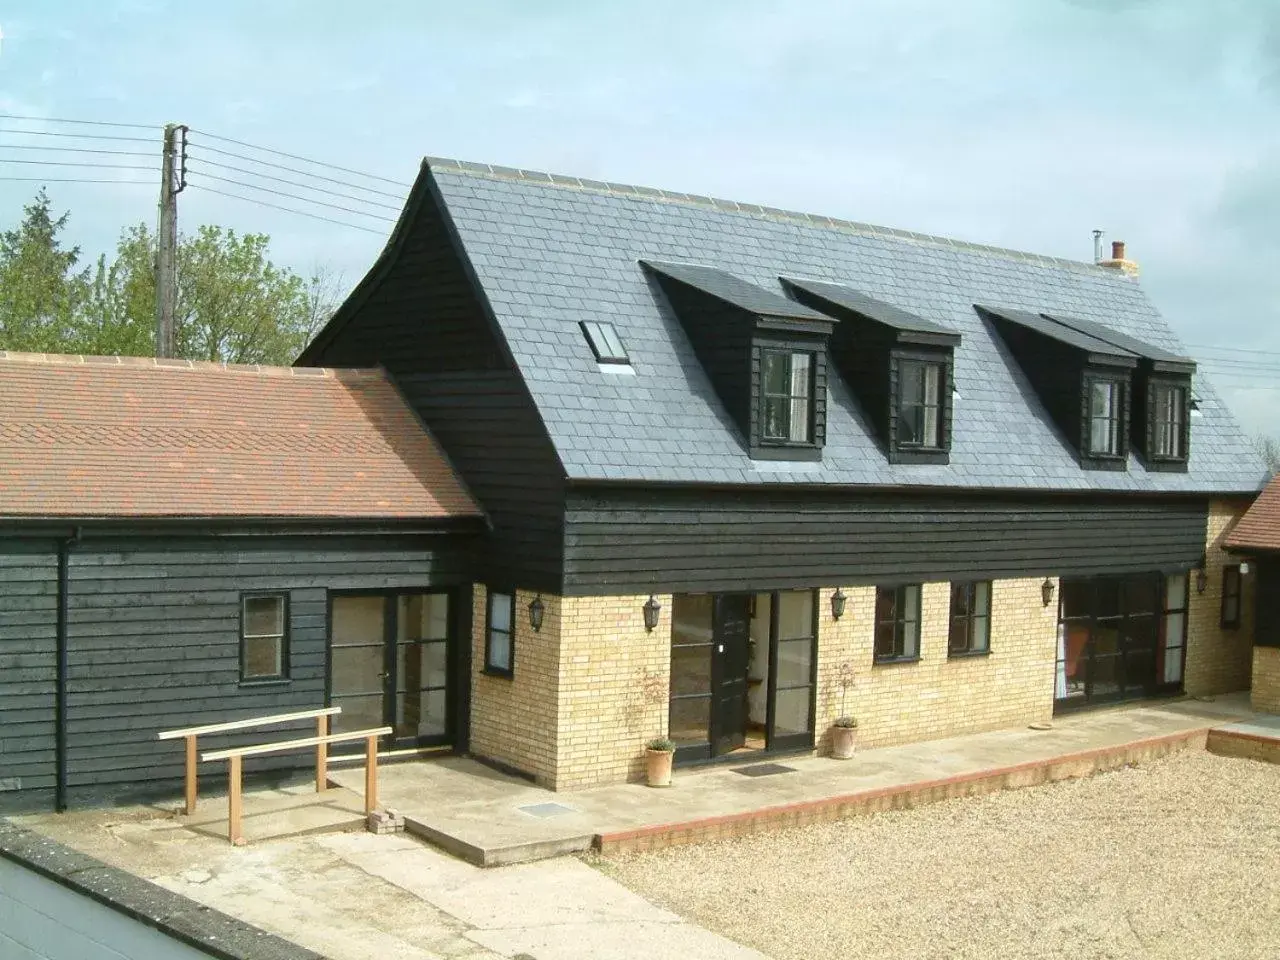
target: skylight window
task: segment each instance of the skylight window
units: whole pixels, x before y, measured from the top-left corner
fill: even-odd
[[[598,363],[606,364],[630,364],[629,356],[611,324],[597,321],[582,321],[581,326]]]

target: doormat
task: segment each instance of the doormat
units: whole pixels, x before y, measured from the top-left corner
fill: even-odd
[[[518,810],[538,818],[550,818],[566,814],[579,812],[574,808],[553,802],[545,802],[517,807]]]
[[[791,772],[795,772],[796,768],[789,767],[778,763],[762,763],[744,767],[735,768],[734,772],[748,777],[759,777]]]

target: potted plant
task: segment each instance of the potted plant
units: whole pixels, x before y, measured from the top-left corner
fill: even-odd
[[[836,759],[851,759],[854,753],[854,738],[857,725],[856,717],[848,716],[842,716],[833,721],[832,732],[832,756]]]
[[[675,746],[674,742],[665,736],[648,741],[646,745],[646,762],[647,782],[650,787],[667,787],[671,786],[672,763]]]

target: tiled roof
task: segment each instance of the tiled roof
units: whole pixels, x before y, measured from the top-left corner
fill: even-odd
[[[1276,475],[1248,510],[1235,525],[1227,536],[1225,543],[1227,547],[1246,550],[1280,551],[1280,475]]]
[[[1134,455],[1125,471],[1082,471],[1070,443],[1060,435],[1016,362],[975,304],[1087,318],[1179,355],[1187,353],[1134,280],[1110,268],[745,204],[448,160],[427,159],[419,191],[434,182],[570,479],[746,484],[788,483],[1081,491],[1251,492],[1261,486],[1265,469],[1207,378],[1196,373],[1197,416],[1192,420],[1190,465],[1186,473],[1148,471]],[[818,462],[754,461],[694,354],[691,343],[651,278],[646,277],[641,260],[705,264],[782,295],[782,275],[841,283],[963,336],[955,354],[954,438],[949,465],[890,464],[846,383],[830,379],[826,446]],[[576,324],[585,319],[611,322],[628,347],[635,377],[600,370]]]
[[[440,519],[481,513],[439,449],[382,371],[236,366],[143,358],[85,357],[0,352],[0,518],[204,517]]]

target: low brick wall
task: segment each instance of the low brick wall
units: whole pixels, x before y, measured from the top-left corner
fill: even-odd
[[[1255,760],[1273,763],[1280,763],[1280,738],[1260,736],[1240,731],[1224,730],[1214,730],[1209,733],[1206,748],[1210,752],[1222,756]]]

